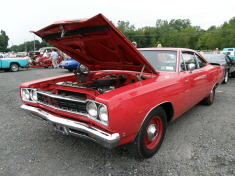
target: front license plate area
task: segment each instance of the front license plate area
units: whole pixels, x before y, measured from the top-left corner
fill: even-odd
[[[53,126],[55,130],[67,135],[68,135],[68,134],[65,127],[60,124],[56,123],[52,123]]]

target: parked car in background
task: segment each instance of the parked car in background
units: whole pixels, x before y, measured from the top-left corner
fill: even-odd
[[[15,72],[19,70],[19,67],[26,67],[28,63],[27,59],[25,58],[19,57],[15,57],[17,58],[0,58],[0,69],[6,71],[10,71]]]
[[[42,47],[44,48],[40,48],[39,51],[31,51],[29,52],[29,56],[31,59],[31,66],[29,67],[43,67],[47,68],[51,66],[52,66],[52,60],[50,58],[50,54],[53,50],[54,49],[56,50],[59,55],[58,61],[58,65],[63,59],[63,54],[60,50],[55,47]]]
[[[217,86],[223,81],[224,75],[224,67],[220,66],[214,66],[209,63],[194,50],[182,48],[145,48],[137,50],[129,40],[105,17],[101,13],[89,19],[69,20],[56,22],[34,33],[44,40],[59,48],[64,52],[82,64],[74,74],[69,74],[27,82],[20,85],[20,95],[24,104],[20,107],[34,117],[38,118],[51,125],[54,129],[67,135],[73,135],[96,142],[102,146],[111,149],[126,144],[129,151],[138,158],[148,158],[154,155],[159,149],[163,141],[166,132],[167,124],[171,122],[200,102],[206,105],[210,105],[213,103]]]
[[[65,60],[61,62],[60,61],[59,68],[66,69],[71,72],[74,70],[78,70],[77,69],[80,63],[77,61],[71,58],[66,60]]]
[[[225,67],[225,75],[224,79],[222,83],[226,84],[228,80],[230,74],[232,76],[230,77],[235,77],[235,62],[231,59],[230,58],[228,55],[222,54],[205,54],[203,55],[209,62],[209,63],[213,64],[217,64]]]
[[[221,55],[222,53],[229,56],[231,60],[232,59],[235,63],[235,48],[224,48],[222,52],[221,50]]]

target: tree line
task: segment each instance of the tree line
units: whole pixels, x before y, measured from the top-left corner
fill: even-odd
[[[188,48],[198,50],[213,50],[216,48],[222,49],[228,47],[235,47],[235,16],[228,21],[219,26],[212,26],[205,30],[201,29],[200,26],[192,26],[189,19],[173,19],[169,21],[165,20],[158,19],[153,27],[148,26],[136,29],[135,26],[128,21],[118,21],[117,28],[131,41],[137,42],[139,48],[146,47],[156,47],[159,43],[164,47],[177,47]],[[51,45],[45,42],[41,42],[38,40],[25,42],[19,45],[15,45],[8,47],[9,36],[8,38],[5,31],[1,30],[0,37],[0,52],[13,51],[17,52],[37,50],[42,47]]]
[[[235,47],[235,16],[227,22],[224,22],[221,26],[215,27],[217,26],[212,26],[205,30],[201,29],[200,26],[192,26],[189,19],[180,20],[182,19],[173,19],[169,21],[165,20],[157,19],[155,27],[150,27],[148,26],[140,28],[136,30],[134,25],[129,22],[122,21],[118,21],[118,25],[117,27],[130,41],[134,41],[138,43],[138,47],[142,48],[143,47],[157,47],[158,44],[160,44],[164,47],[177,47],[188,48],[198,50],[213,50],[216,48],[222,49],[228,47]]]

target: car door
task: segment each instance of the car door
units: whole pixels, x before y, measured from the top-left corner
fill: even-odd
[[[184,102],[185,106],[185,110],[189,109],[190,108],[196,104],[206,96],[209,91],[208,81],[207,76],[208,76],[208,72],[206,68],[206,62],[198,55],[194,52],[188,51],[182,51],[181,56],[181,71],[180,73],[182,77],[183,85],[183,93],[185,96]],[[189,64],[193,64],[195,65],[195,69],[193,70],[189,70]]]
[[[229,56],[225,56],[225,58],[228,64],[229,68],[230,68],[229,73],[235,72],[235,62],[233,62],[233,61]]]

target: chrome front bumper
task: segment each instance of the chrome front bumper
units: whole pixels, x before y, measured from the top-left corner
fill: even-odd
[[[89,126],[89,125],[78,122],[71,120],[60,118],[56,116],[50,114],[38,108],[26,105],[22,105],[21,108],[29,114],[33,116],[46,121],[47,122],[57,130],[63,133],[68,135],[72,135],[91,140],[106,148],[111,149],[115,148],[120,140],[120,136],[118,133],[110,134],[93,127]]]

